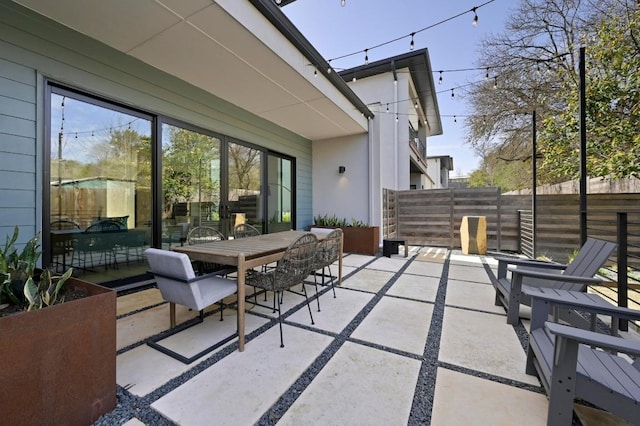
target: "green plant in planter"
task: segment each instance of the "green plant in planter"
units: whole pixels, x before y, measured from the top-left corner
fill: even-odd
[[[350,226],[353,227],[362,228],[366,228],[370,227],[369,223],[352,218]]]
[[[21,253],[14,247],[19,234],[19,228],[15,227],[12,237],[7,236],[5,246],[0,252],[0,308],[12,305],[24,308],[29,311],[38,309],[58,303],[62,303],[65,299],[61,294],[62,287],[71,275],[73,270],[69,269],[61,276],[55,276],[48,270],[36,271],[36,264],[41,255],[38,242],[39,235],[35,236],[26,243]]]
[[[328,214],[322,215],[314,216],[314,224],[317,226],[321,226],[338,228],[342,228],[347,226],[347,220],[339,218],[335,215],[329,216]]]

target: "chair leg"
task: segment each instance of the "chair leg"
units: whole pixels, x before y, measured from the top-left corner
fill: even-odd
[[[223,313],[225,305],[223,300],[220,300],[219,305],[220,303],[220,321],[223,321]]]
[[[279,326],[281,344],[280,347],[283,348],[284,346],[283,340],[282,319],[281,313],[280,298],[275,296],[277,295],[274,292],[274,304],[277,298],[277,307]]]
[[[331,285],[333,293],[333,297],[336,298],[335,285],[335,280],[333,275],[332,274],[330,265],[328,265],[327,268],[331,281]],[[323,285],[324,283],[324,267],[323,269]]]
[[[308,309],[310,316],[311,320],[311,324],[313,325],[315,324],[314,321],[311,310],[307,293],[306,288],[306,287],[303,282],[302,286]]]
[[[318,289],[317,277],[316,272],[318,271],[314,271],[314,282],[316,294],[317,306],[318,312],[322,311],[321,310],[320,307]],[[304,284],[303,285],[304,287]]]
[[[175,303],[171,302],[170,303],[170,328],[174,328],[176,325],[176,318]]]

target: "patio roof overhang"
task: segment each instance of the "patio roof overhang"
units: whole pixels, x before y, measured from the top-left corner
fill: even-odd
[[[336,73],[327,74],[320,72],[314,77],[314,64],[327,63],[271,0],[165,0],[143,1],[118,0],[108,1],[68,0],[14,0],[15,2],[74,30],[146,63],[310,140],[318,140],[368,132],[367,118],[373,114]]]

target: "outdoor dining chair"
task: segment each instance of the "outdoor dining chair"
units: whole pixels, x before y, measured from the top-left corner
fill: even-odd
[[[332,289],[334,298],[336,297],[335,288],[335,277],[331,271],[331,265],[339,259],[341,249],[343,233],[341,229],[337,228],[332,230],[328,234],[325,239],[319,241],[314,261],[313,271],[318,311],[320,313],[320,305],[318,291],[318,285],[325,286],[330,285]],[[317,271],[321,271],[322,282],[318,283],[318,276]],[[325,268],[328,272],[329,282],[325,284],[325,279],[327,276],[325,273]]]
[[[219,272],[197,276],[187,254],[166,250],[150,248],[144,252],[153,275],[164,300],[170,303],[170,326],[172,330],[170,335],[203,321],[205,308],[216,303],[220,303],[220,320],[223,321],[224,299],[237,292],[237,281],[221,277]],[[176,303],[200,312],[198,321],[176,327],[176,316],[175,307]],[[185,360],[181,355],[158,344],[154,339],[148,344],[168,355],[187,363],[193,358]],[[229,340],[234,336],[230,336],[225,342]],[[163,334],[162,339],[168,337]]]
[[[187,244],[190,245],[202,244],[215,241],[227,240],[221,232],[214,228],[207,226],[197,226],[190,230],[187,235]],[[220,269],[221,265],[209,262],[195,261],[193,264],[200,274],[209,273]]]
[[[281,343],[280,347],[284,347],[282,329],[281,294],[286,290],[305,297],[311,320],[311,324],[314,324],[304,281],[309,274],[313,271],[315,255],[317,248],[317,237],[311,233],[306,233],[291,243],[285,251],[282,257],[277,263],[276,267],[265,272],[251,269],[247,271],[245,283],[264,290],[274,292],[273,312],[278,312],[278,318]],[[302,293],[292,290],[297,284],[302,284]],[[256,305],[271,309],[272,307],[256,303]]]
[[[235,239],[256,236],[261,235],[261,233],[258,229],[251,225],[246,223],[242,223],[235,226],[233,230],[233,234]]]

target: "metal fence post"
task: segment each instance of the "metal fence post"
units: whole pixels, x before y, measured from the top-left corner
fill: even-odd
[[[618,306],[624,307],[628,307],[628,271],[627,258],[628,252],[627,229],[627,212],[617,212],[617,239],[618,243],[617,252],[618,274]],[[620,320],[620,331],[628,331],[628,320]]]

